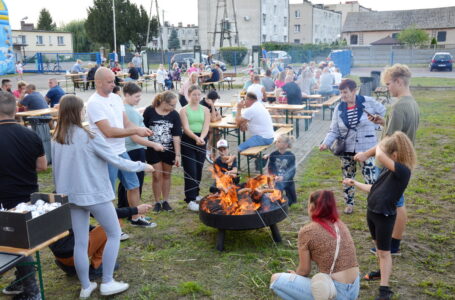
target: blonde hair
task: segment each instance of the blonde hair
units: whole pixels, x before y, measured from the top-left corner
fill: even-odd
[[[27,83],[24,81],[18,81],[17,84],[18,89],[23,88],[21,87],[27,86]]]
[[[384,138],[379,144],[381,148],[389,157],[395,152],[396,152],[397,157],[396,161],[401,164],[405,165],[407,167],[411,170],[414,169],[417,163],[417,159],[415,150],[411,141],[406,134],[400,131],[397,131],[390,136]]]
[[[402,79],[405,85],[409,86],[410,79],[412,75],[410,70],[407,65],[399,64],[394,64],[394,65],[385,69],[382,75],[382,82],[385,84],[386,79],[391,79],[395,81],[397,79]]]
[[[285,134],[281,134],[281,135],[277,137],[277,141],[280,141],[287,144],[288,146],[288,148],[292,148],[293,143],[296,141],[295,137],[290,135]]]
[[[170,91],[166,91],[156,95],[152,103],[152,107],[156,108],[158,107],[164,102],[169,104],[172,100],[177,98],[177,96],[174,92]]]

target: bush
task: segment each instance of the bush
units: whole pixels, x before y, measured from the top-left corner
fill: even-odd
[[[234,66],[235,65],[241,65],[244,59],[248,52],[248,49],[245,47],[222,47],[224,48],[220,48],[220,52],[224,61],[229,64]]]

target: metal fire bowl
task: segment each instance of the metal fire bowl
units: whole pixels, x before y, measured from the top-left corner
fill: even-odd
[[[208,226],[224,230],[248,230],[257,229],[273,225],[287,218],[288,208],[287,202],[281,204],[282,209],[278,208],[265,212],[257,212],[252,214],[240,215],[225,215],[208,213],[202,210],[202,203],[207,199],[202,199],[200,204],[199,215],[201,222]]]

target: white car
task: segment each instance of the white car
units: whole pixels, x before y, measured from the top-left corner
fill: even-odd
[[[275,50],[277,51],[271,51],[267,52],[267,57],[271,62],[272,63],[277,60],[282,62],[285,66],[291,63],[292,59],[292,57],[285,51]]]

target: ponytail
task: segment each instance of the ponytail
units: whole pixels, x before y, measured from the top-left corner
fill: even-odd
[[[177,95],[174,92],[170,91],[164,91],[166,92],[159,93],[156,95],[152,103],[152,107],[156,108],[160,106],[163,102],[170,103],[173,99],[177,99]]]
[[[155,97],[152,102],[152,107],[155,108],[156,108],[161,105],[162,101],[163,101],[163,97],[162,93],[158,93]]]

